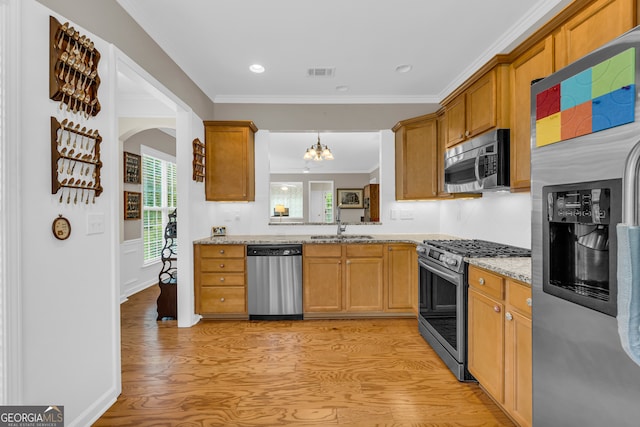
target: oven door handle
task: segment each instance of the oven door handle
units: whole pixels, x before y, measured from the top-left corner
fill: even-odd
[[[430,264],[428,260],[418,259],[419,265],[425,268],[432,273],[444,278],[450,282],[456,285],[461,285],[460,275],[456,273],[450,272],[447,270],[438,268]]]

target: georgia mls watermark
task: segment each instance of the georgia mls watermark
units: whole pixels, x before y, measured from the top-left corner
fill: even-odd
[[[25,405],[21,406],[0,406],[0,427],[64,427],[64,406],[30,406]]]

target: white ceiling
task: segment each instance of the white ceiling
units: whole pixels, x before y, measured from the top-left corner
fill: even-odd
[[[567,4],[569,0],[282,0],[116,0],[214,102],[345,103],[437,103],[497,53],[507,52]],[[335,76],[331,78],[307,78],[307,68],[335,66]],[[262,75],[249,72],[249,65],[261,63],[267,69]],[[397,73],[395,67],[411,63],[411,72]],[[337,86],[348,86],[347,92],[336,91]]]
[[[565,0],[284,0],[116,0],[215,103],[438,103],[494,55],[508,52],[572,0]],[[302,156],[307,148],[316,142],[318,129],[308,133],[270,133],[270,170],[274,173],[299,173],[307,166],[311,173],[370,172],[379,166],[379,133],[337,133],[321,128],[321,142],[330,146],[336,160],[323,162],[303,161]],[[119,110],[123,116],[137,116],[136,110],[144,111],[144,117],[175,115],[175,110],[160,102],[154,105],[154,93],[138,81],[132,81],[120,72],[118,86]],[[307,69],[316,67],[336,67],[332,78],[307,77]],[[249,72],[249,65],[261,63],[267,69],[262,75]],[[410,64],[413,68],[407,73],[396,72],[396,66]],[[337,86],[348,86],[348,91],[337,91]]]
[[[380,166],[380,134],[376,132],[310,132],[306,133],[294,132],[270,132],[269,137],[269,168],[272,173],[304,173],[305,168],[308,168],[308,173],[316,174],[353,173],[371,173]],[[313,161],[302,159],[306,149],[317,143],[319,134],[321,146],[327,145],[334,156],[334,160]]]

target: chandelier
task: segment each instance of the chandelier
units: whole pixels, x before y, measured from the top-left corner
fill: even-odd
[[[303,158],[306,160],[322,161],[323,160],[333,160],[334,158],[332,153],[329,148],[325,145],[321,145],[319,133],[318,134],[318,140],[316,144],[307,149],[305,153]]]

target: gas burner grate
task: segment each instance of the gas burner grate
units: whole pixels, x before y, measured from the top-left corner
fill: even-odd
[[[468,240],[425,240],[424,243],[444,250],[470,258],[483,257],[531,257],[531,251],[527,249],[498,243],[475,239]]]

